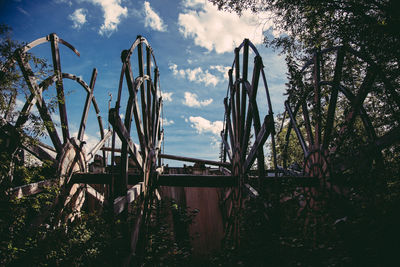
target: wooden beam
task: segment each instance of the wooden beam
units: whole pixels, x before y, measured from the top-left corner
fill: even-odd
[[[229,145],[226,139],[228,138],[225,138],[226,136],[225,132],[221,132],[222,141],[225,148],[225,151],[228,156],[230,162],[232,162],[232,153]],[[226,131],[226,129],[224,130]]]
[[[72,175],[70,183],[96,184],[111,184],[112,178],[114,174],[114,177],[119,175],[119,173],[83,173],[77,172]],[[129,173],[128,171],[128,184],[130,185],[134,185],[142,181],[143,177],[143,175],[138,173]]]
[[[36,82],[36,78],[34,77],[34,73],[30,66],[28,62],[25,62],[25,59],[21,54],[18,58],[18,62],[21,70],[23,74],[25,80],[31,93],[31,94],[35,94],[36,100],[36,105],[41,117],[43,121],[54,146],[58,153],[60,153],[62,149],[62,144],[56,130],[55,125],[52,120],[51,116],[47,108],[45,101],[42,96],[42,93]]]
[[[162,158],[174,160],[189,162],[200,163],[204,163],[204,164],[217,166],[230,167],[230,164],[225,162],[212,161],[210,160],[199,159],[187,157],[178,156],[166,154],[160,154],[159,157]]]
[[[66,108],[64,92],[61,66],[59,48],[58,43],[60,38],[54,33],[50,35],[50,40],[52,53],[52,57],[54,73],[57,77],[56,85],[58,102],[61,127],[64,143],[66,143],[69,138],[69,131],[67,115]]]
[[[102,149],[102,151],[104,147],[103,146],[106,141],[111,137],[112,133],[113,132],[109,130],[106,134],[103,139],[98,142],[86,156],[88,162],[89,161],[92,159],[99,149]]]
[[[288,101],[285,101],[285,104],[286,110],[290,118],[290,121],[293,128],[298,138],[304,154],[304,157],[307,157],[309,152],[308,153],[308,148],[306,144],[303,136],[297,125],[297,123],[289,103]]]
[[[104,194],[99,193],[98,191],[89,185],[86,185],[86,192],[92,196],[97,200],[98,200],[100,204],[104,204],[105,200],[105,198]]]
[[[143,169],[143,161],[141,156],[134,143],[131,139],[128,132],[125,127],[121,120],[121,119],[114,108],[111,108],[109,112],[109,121],[118,135],[122,142],[126,142],[128,146],[129,150],[130,153],[135,162],[140,168],[141,169]]]
[[[58,184],[59,180],[57,179],[52,179],[50,180],[40,181],[38,182],[20,186],[13,188],[9,189],[7,193],[9,196],[14,197],[18,199],[28,196],[40,193],[46,189],[48,187],[54,186],[54,185]]]
[[[228,175],[229,176],[221,175],[199,175],[177,174],[164,174],[159,176],[157,183],[158,186],[162,186],[185,187],[232,187],[237,186],[238,179],[236,177]]]
[[[264,144],[272,130],[273,126],[273,116],[268,114],[265,118],[264,122],[260,130],[245,162],[243,170],[244,170],[244,173],[247,173],[251,167],[256,157],[256,154],[259,154],[259,150],[262,149]]]
[[[77,138],[81,141],[83,140],[84,134],[86,128],[86,124],[89,111],[93,96],[94,87],[97,75],[97,70],[95,67],[93,70],[91,79],[90,84],[90,92],[87,93],[84,109],[82,116],[79,130]]]
[[[125,196],[121,196],[115,199],[114,202],[114,214],[119,214],[125,209],[128,204],[139,198],[142,193],[144,189],[143,183],[138,183],[127,191],[127,193]]]

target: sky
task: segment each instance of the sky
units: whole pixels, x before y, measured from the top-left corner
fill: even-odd
[[[0,23],[8,25],[12,28],[12,39],[27,43],[54,32],[61,38],[73,45],[80,53],[80,58],[63,45],[60,49],[62,71],[79,76],[89,84],[93,68],[97,68],[98,72],[94,93],[106,128],[108,117],[108,105],[114,106],[116,97],[122,64],[120,58],[121,51],[130,48],[137,35],[141,35],[147,39],[153,49],[160,72],[161,89],[164,103],[163,113],[164,119],[164,153],[210,160],[218,160],[220,139],[224,116],[223,100],[228,86],[227,73],[234,59],[234,48],[242,43],[244,38],[249,38],[256,46],[263,60],[267,80],[275,115],[283,111],[285,98],[286,68],[284,57],[263,44],[264,36],[272,37],[281,34],[274,30],[268,14],[252,14],[245,11],[240,18],[235,14],[217,10],[212,4],[202,0],[157,0],[153,1],[125,0],[46,0],[40,1],[18,0],[0,0]],[[77,134],[85,96],[81,89],[71,82],[64,82],[67,93],[66,104],[71,134]],[[91,107],[85,139],[89,148],[99,140],[96,118]],[[50,59],[50,46],[47,42],[31,50],[36,56]],[[266,110],[265,94],[256,97],[260,110]],[[182,166],[181,162],[166,161],[171,166]],[[110,102],[110,93],[113,97]]]

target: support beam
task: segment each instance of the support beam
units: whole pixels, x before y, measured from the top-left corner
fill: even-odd
[[[259,154],[259,150],[264,148],[263,147],[263,146],[269,135],[272,131],[274,126],[273,123],[273,116],[268,114],[265,118],[264,122],[260,130],[245,162],[243,170],[245,174],[246,173],[248,172],[252,165],[255,160],[257,154]]]
[[[166,154],[160,154],[159,157],[161,158],[174,160],[190,162],[198,163],[202,163],[210,165],[226,167],[230,167],[231,166],[229,163],[223,162],[213,161],[209,160],[199,159],[187,157],[178,156]]]
[[[134,143],[131,139],[127,130],[126,129],[119,116],[116,112],[116,109],[112,108],[114,109],[110,109],[109,114],[109,121],[118,135],[122,142],[126,142],[127,143],[129,152],[137,165],[138,166],[142,169],[143,169],[143,162],[142,157],[137,149],[135,144]]]
[[[119,197],[114,200],[114,214],[120,214],[126,207],[129,203],[131,203],[140,197],[140,196],[143,192],[144,188],[143,183],[138,183],[127,191],[127,195]]]
[[[86,185],[86,192],[92,196],[97,200],[98,200],[101,205],[103,205],[105,201],[105,199],[104,195],[100,193],[95,189],[89,185]]]
[[[158,186],[162,186],[185,187],[232,187],[237,186],[237,181],[238,183],[237,177],[232,176],[218,175],[199,175],[177,174],[165,174],[159,176],[157,183]]]
[[[18,199],[28,196],[40,193],[45,190],[47,188],[55,185],[58,184],[58,179],[50,179],[52,180],[47,180],[29,184],[13,188],[10,189],[7,193],[9,196],[14,197]]]
[[[112,174],[110,173],[78,173],[80,172],[72,174],[71,181],[69,182],[73,183],[94,184],[111,184],[112,178],[113,175],[116,176],[120,175],[117,173]],[[134,185],[142,181],[143,177],[143,175],[138,173],[128,173],[128,184],[130,185]]]

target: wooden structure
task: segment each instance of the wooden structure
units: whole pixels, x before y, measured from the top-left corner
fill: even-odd
[[[53,208],[62,222],[71,221],[82,207],[86,193],[93,193],[94,189],[89,185],[71,183],[71,177],[74,172],[87,172],[87,164],[93,157],[111,134],[111,132],[105,133],[99,109],[93,93],[98,70],[93,70],[92,77],[89,85],[77,76],[62,72],[60,54],[60,44],[65,46],[79,56],[79,52],[70,44],[53,33],[45,37],[36,40],[17,50],[12,57],[2,68],[1,72],[7,72],[14,64],[18,64],[30,93],[14,124],[6,120],[8,113],[1,120],[2,146],[2,150],[13,156],[18,149],[23,148],[42,161],[50,161],[57,171],[56,178],[9,189],[8,194],[18,198],[39,193],[49,186],[54,185],[60,185],[61,192]],[[72,137],[69,130],[63,82],[64,79],[70,79],[77,82],[87,94],[77,137]],[[53,68],[53,74],[41,81],[35,75],[29,61],[29,50],[44,43],[50,43]],[[32,139],[24,133],[23,128],[29,119],[32,110],[35,105],[51,141],[50,145]],[[85,151],[85,143],[84,136],[88,115],[92,104],[98,120],[99,132],[101,139],[91,151]],[[44,91],[49,89],[54,83],[58,99],[57,103],[60,125],[56,124],[49,110],[49,103],[43,95]],[[60,131],[63,137],[58,136]],[[69,210],[66,215],[64,210]]]
[[[62,73],[59,51],[59,44],[65,45],[78,55],[78,51],[54,33],[30,43],[16,53],[2,68],[2,72],[7,72],[12,65],[17,64],[31,93],[14,124],[7,120],[7,113],[1,122],[2,149],[13,155],[17,149],[25,149],[41,160],[50,160],[57,170],[56,177],[45,181],[8,189],[7,194],[17,198],[40,193],[49,185],[59,185],[62,191],[53,206],[58,215],[58,223],[72,221],[79,212],[85,200],[85,195],[91,195],[98,204],[110,207],[116,215],[123,218],[131,202],[138,200],[140,211],[130,231],[130,253],[126,259],[126,263],[140,260],[146,237],[146,226],[149,222],[152,203],[164,196],[176,196],[189,205],[214,203],[210,213],[219,220],[215,239],[229,238],[238,245],[240,238],[238,216],[248,196],[256,197],[269,191],[265,189],[284,181],[293,181],[303,188],[301,193],[305,198],[299,208],[299,213],[306,212],[310,218],[305,221],[316,221],[312,214],[334,193],[345,196],[348,190],[340,178],[342,173],[355,171],[354,166],[344,154],[361,159],[362,166],[381,163],[381,150],[399,142],[400,130],[398,121],[394,121],[383,135],[377,136],[374,130],[376,126],[368,115],[367,104],[368,94],[375,92],[391,98],[396,110],[400,107],[399,96],[372,60],[346,46],[317,51],[300,72],[296,88],[284,104],[289,118],[286,140],[287,144],[283,157],[282,167],[278,167],[275,149],[275,128],[271,102],[261,56],[254,45],[247,39],[235,49],[232,67],[228,73],[229,78],[227,96],[224,100],[225,114],[223,130],[221,136],[223,145],[221,162],[160,153],[164,133],[161,116],[162,104],[159,73],[153,50],[145,38],[138,36],[130,48],[121,52],[122,67],[115,107],[110,109],[108,120],[112,126],[112,131],[105,132],[93,92],[97,73],[95,68],[89,85],[75,75]],[[64,93],[63,79],[71,79],[80,84],[87,94],[77,138],[70,137]],[[50,43],[54,69],[54,74],[38,83],[27,58],[27,53],[31,48],[46,42]],[[22,130],[35,104],[53,145],[47,145],[40,142],[31,142]],[[214,172],[203,171],[187,173],[176,173],[161,165],[161,158],[218,166]],[[90,152],[85,150],[84,134],[89,110],[92,104],[98,119],[100,140]],[[59,135],[42,92],[54,83],[57,92],[62,138]],[[293,129],[304,156],[302,171],[292,170],[286,156]],[[350,86],[341,82],[344,65],[361,64],[363,77]],[[347,154],[346,141],[360,121],[366,141],[355,149],[353,154]],[[273,171],[265,170],[264,144],[269,137],[271,142]],[[99,150],[103,156],[97,159],[100,172],[88,172],[88,164]],[[258,101],[263,94],[268,113],[261,119]],[[338,99],[348,104],[345,115],[337,112]],[[334,66],[331,76],[326,75],[326,69]],[[111,162],[106,162],[106,154],[111,151]],[[112,143],[111,148],[104,145],[111,137]],[[222,208],[218,210],[216,202],[221,203]],[[125,114],[123,120],[120,116],[121,112]]]
[[[282,157],[283,170],[290,175],[297,175],[299,179],[306,177],[313,177],[318,179],[317,183],[312,186],[306,186],[300,189],[304,198],[299,207],[298,215],[305,216],[305,228],[320,223],[321,216],[316,215],[327,205],[336,206],[339,199],[349,199],[353,187],[370,181],[355,181],[369,172],[384,170],[382,151],[400,143],[400,126],[396,114],[400,107],[400,96],[380,68],[373,60],[366,55],[345,45],[316,51],[299,72],[294,88],[285,104],[286,113],[289,118],[285,139],[286,143]],[[290,167],[293,162],[288,162],[289,147],[292,142],[296,142],[301,148],[304,159],[302,165],[301,172],[296,174]],[[388,105],[393,112],[384,119],[376,117],[376,113],[382,105]],[[297,139],[290,138],[293,130]],[[381,133],[377,134],[376,129]]]

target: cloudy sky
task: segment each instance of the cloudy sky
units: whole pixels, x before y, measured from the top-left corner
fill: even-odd
[[[268,19],[268,14],[255,15],[245,12],[240,18],[234,14],[218,11],[213,5],[202,0],[157,0],[153,1],[129,0],[47,0],[39,1],[17,0],[0,0],[0,22],[12,27],[14,39],[23,42],[29,42],[54,32],[61,38],[72,44],[80,53],[80,58],[65,47],[61,47],[62,71],[82,77],[89,85],[91,73],[94,66],[99,70],[94,93],[100,108],[105,126],[107,126],[107,113],[110,94],[114,96],[110,106],[114,106],[121,68],[120,54],[122,50],[129,48],[139,34],[144,36],[153,48],[160,72],[161,87],[164,103],[165,153],[214,160],[218,160],[219,134],[222,128],[224,116],[223,98],[225,97],[228,82],[226,74],[233,61],[233,49],[241,43],[244,38],[249,38],[257,47],[263,59],[275,114],[282,112],[286,78],[286,70],[284,57],[261,45],[265,34],[277,36]],[[79,125],[85,95],[72,83],[65,86],[68,91],[67,106],[71,132],[76,133]],[[97,138],[95,116],[90,114],[87,136],[88,143],[93,144]],[[37,56],[48,58],[50,54],[50,44],[44,44],[31,50]],[[258,100],[261,109],[265,108],[265,95]],[[165,162],[179,167],[181,163]]]

